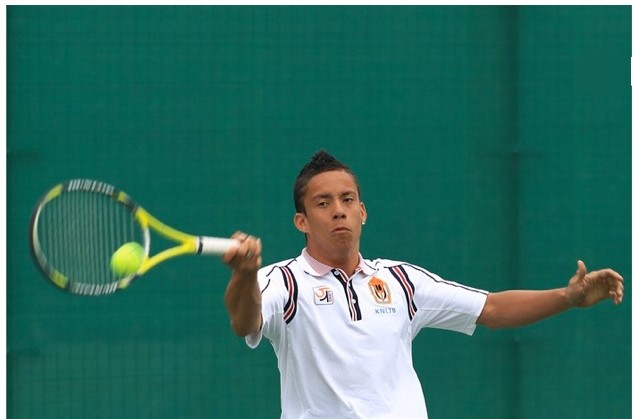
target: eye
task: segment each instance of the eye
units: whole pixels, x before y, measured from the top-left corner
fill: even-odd
[[[355,201],[355,198],[350,196],[348,196],[343,199],[343,202],[347,203],[351,203]]]
[[[319,201],[317,204],[318,207],[320,208],[324,208],[328,206],[330,204],[326,201]]]

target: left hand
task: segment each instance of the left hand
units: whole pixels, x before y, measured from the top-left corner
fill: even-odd
[[[566,294],[569,301],[573,306],[585,308],[591,306],[605,299],[611,299],[616,306],[622,302],[624,292],[623,281],[623,277],[612,269],[605,269],[594,271],[588,273],[585,265],[580,259],[577,263],[578,268],[575,275],[571,278],[566,289]]]

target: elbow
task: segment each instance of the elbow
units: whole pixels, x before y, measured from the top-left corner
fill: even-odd
[[[259,332],[261,328],[262,322],[262,316],[257,317],[259,318],[249,321],[245,319],[239,319],[232,317],[230,323],[231,328],[234,334],[240,337],[245,337]]]
[[[232,320],[230,323],[231,328],[234,334],[239,337],[244,337],[250,334],[251,334],[251,332],[248,328],[238,324]]]

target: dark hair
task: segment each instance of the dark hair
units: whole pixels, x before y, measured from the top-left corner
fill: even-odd
[[[356,177],[349,167],[335,158],[324,149],[315,153],[307,164],[302,168],[297,177],[294,184],[293,195],[296,212],[305,213],[303,202],[303,197],[306,191],[307,186],[311,178],[318,174],[330,171],[341,170],[347,172],[353,177],[356,184],[359,197],[360,197],[360,188]]]

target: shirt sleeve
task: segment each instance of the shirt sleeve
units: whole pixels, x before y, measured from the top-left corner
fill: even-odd
[[[288,293],[284,285],[282,276],[279,269],[275,269],[273,266],[262,268],[258,273],[258,281],[261,292],[261,306],[262,322],[260,331],[245,337],[246,344],[253,349],[258,346],[264,336],[273,342],[280,340],[281,334],[284,327],[283,312]]]
[[[414,300],[417,307],[417,312],[412,322],[413,337],[424,327],[443,329],[472,335],[476,327],[476,322],[482,311],[487,298],[487,291],[466,286],[456,282],[445,280],[439,276],[421,268],[410,265],[407,270],[413,279],[415,289]]]

